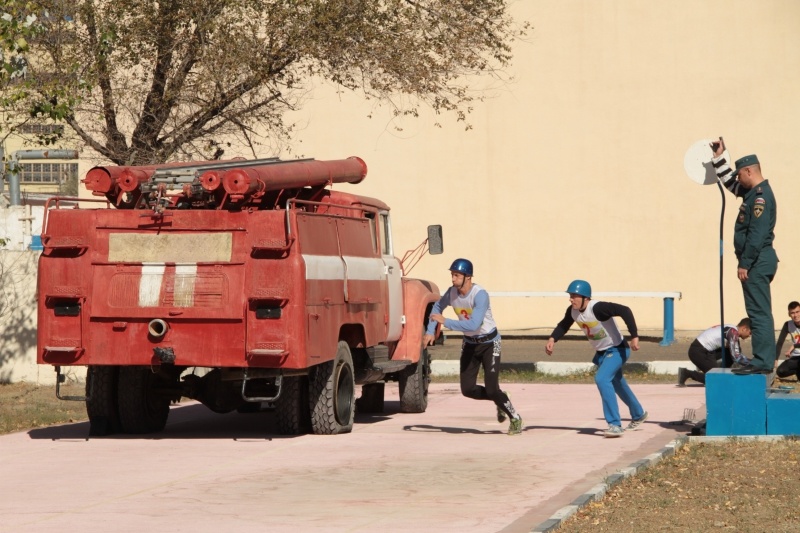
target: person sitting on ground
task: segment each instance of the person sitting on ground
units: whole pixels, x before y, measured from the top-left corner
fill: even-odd
[[[705,385],[705,374],[712,369],[722,366],[730,369],[734,363],[745,366],[749,364],[749,359],[742,353],[740,340],[749,338],[751,334],[751,322],[749,318],[743,318],[736,327],[727,323],[724,327],[725,342],[727,350],[723,354],[722,343],[722,330],[721,326],[715,326],[704,331],[693,341],[689,348],[688,353],[689,358],[698,370],[691,370],[682,367],[678,369],[678,386],[683,387],[689,378]]]
[[[776,375],[780,378],[787,378],[793,375],[797,376],[798,381],[800,381],[800,302],[793,301],[788,304],[788,313],[791,320],[785,322],[780,332],[776,345],[776,361],[780,356],[782,347],[787,335],[791,336],[792,347],[786,353],[786,360],[779,365],[776,371]]]

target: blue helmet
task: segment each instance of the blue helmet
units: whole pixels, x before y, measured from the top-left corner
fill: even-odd
[[[591,298],[592,293],[590,284],[586,281],[582,280],[573,280],[569,285],[566,292],[570,294],[576,294],[583,297],[587,298]]]
[[[452,272],[458,272],[466,276],[471,277],[473,276],[473,266],[472,262],[466,259],[462,258],[457,258],[451,265],[449,269]]]

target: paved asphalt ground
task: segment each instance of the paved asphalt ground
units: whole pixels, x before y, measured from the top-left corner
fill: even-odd
[[[260,532],[350,531],[355,532],[457,531],[519,533],[532,531],[593,490],[613,473],[658,454],[692,428],[680,422],[688,409],[704,416],[704,388],[664,384],[632,386],[650,416],[641,429],[614,440],[601,437],[605,424],[595,385],[504,383],[525,423],[522,436],[506,436],[507,423],[497,423],[493,404],[463,398],[456,383],[433,383],[426,413],[400,414],[396,383],[387,384],[384,414],[358,414],[353,433],[334,436],[279,436],[273,412],[219,415],[194,402],[172,407],[167,429],[159,434],[88,438],[88,423],[75,423],[0,436],[0,518],[0,532],[78,531],[88,533],[160,531],[201,533],[225,531]],[[544,352],[545,338],[503,338],[504,363],[589,362],[593,353],[585,339],[573,335],[559,342],[551,359]],[[684,361],[691,337],[661,348],[657,338],[644,338],[632,361]],[[434,360],[459,359],[460,339],[454,336],[430,350]],[[623,418],[630,416],[622,405]]]
[[[464,398],[454,383],[433,383],[427,413],[400,414],[397,385],[387,384],[384,414],[357,416],[353,433],[334,436],[282,436],[277,434],[274,412],[217,415],[196,402],[172,407],[166,430],[158,434],[88,438],[88,423],[75,423],[0,436],[0,533],[59,531],[89,533],[158,531],[202,533],[237,532],[487,532],[520,533],[532,531],[599,486],[608,476],[646,459],[651,461],[691,429],[680,423],[685,409],[703,409],[704,388],[661,384],[632,386],[650,416],[640,429],[613,440],[601,437],[605,425],[595,385],[509,383],[505,385],[525,422],[520,436],[506,436],[507,423],[496,422],[494,404]]]

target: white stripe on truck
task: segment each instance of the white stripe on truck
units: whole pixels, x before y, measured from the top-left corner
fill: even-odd
[[[345,265],[348,280],[355,280],[376,281],[384,279],[385,266],[382,259],[348,256],[341,257],[337,256],[307,255],[303,254],[303,259],[306,266],[306,280],[345,280]]]
[[[141,277],[139,287],[139,307],[155,307],[159,305],[161,288],[166,266],[164,263],[143,263]]]
[[[173,302],[176,307],[192,307],[194,303],[194,298],[195,282],[197,278],[197,264],[177,264],[175,273]]]

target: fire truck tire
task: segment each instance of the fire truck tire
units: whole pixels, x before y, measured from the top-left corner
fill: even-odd
[[[156,393],[157,377],[149,367],[133,366],[120,367],[118,396],[120,420],[124,433],[140,434],[157,432],[163,430],[166,424],[169,413],[170,399]]]
[[[422,349],[420,355],[419,361],[411,365],[399,373],[400,411],[406,413],[422,413],[426,411],[428,402],[428,393],[430,381],[430,357],[427,349]]]
[[[281,393],[275,403],[278,429],[281,434],[288,435],[298,435],[308,433],[311,428],[311,422],[309,400],[309,382],[307,376],[289,376],[283,378],[283,383],[281,387]]]
[[[353,426],[355,409],[355,383],[352,356],[347,342],[339,341],[336,356],[334,360],[312,367],[309,378],[310,382],[310,395],[311,423],[313,434],[330,435],[350,432]]]
[[[122,430],[119,417],[117,396],[118,376],[118,368],[113,366],[96,366],[92,365],[87,368],[86,385],[86,393],[87,397],[86,408],[90,425],[89,436],[105,436],[118,433]]]

